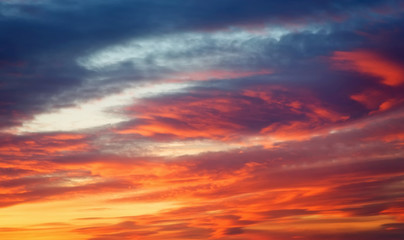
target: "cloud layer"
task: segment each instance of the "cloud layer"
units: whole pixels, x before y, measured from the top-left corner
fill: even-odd
[[[377,239],[396,240],[404,237],[404,124],[404,49],[401,42],[404,36],[404,5],[399,1],[260,1],[225,0],[221,1],[125,1],[36,1],[8,0],[0,2],[0,28],[4,34],[0,38],[0,186],[0,230],[0,239],[76,239],[80,240],[165,239],[282,240],[303,239],[368,240]]]

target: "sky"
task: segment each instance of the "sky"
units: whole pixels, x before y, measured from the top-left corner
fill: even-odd
[[[398,0],[308,0],[302,1],[234,0],[0,0],[0,240],[188,240],[192,239],[227,240],[402,240],[404,236],[404,3]]]

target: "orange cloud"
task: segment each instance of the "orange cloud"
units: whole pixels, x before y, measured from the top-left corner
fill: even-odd
[[[394,94],[390,93],[380,90],[372,89],[370,88],[356,94],[351,95],[350,98],[355,101],[358,102],[370,110],[369,114],[380,113],[394,108],[400,105],[404,100],[403,98]]]
[[[41,155],[45,156],[49,154],[54,154],[56,153],[61,154],[67,152],[79,152],[88,150],[91,148],[86,139],[86,135],[80,134],[71,134],[66,133],[62,134],[30,134],[22,136],[17,136],[9,134],[4,134],[1,142],[0,143],[0,148],[1,152],[0,155],[10,155],[22,157],[26,156]]]
[[[345,70],[350,70],[357,71],[361,73],[368,74],[380,78],[382,83],[389,86],[396,86],[401,85],[404,81],[404,73],[403,66],[398,64],[375,53],[368,51],[363,51],[359,50],[350,52],[336,51],[331,59],[334,61],[334,66],[340,69]]]
[[[143,136],[156,138],[164,136],[170,136],[178,139],[199,138],[207,138],[225,141],[238,141],[245,136],[274,133],[276,131],[281,136],[301,134],[331,123],[346,121],[349,116],[338,113],[308,92],[301,90],[292,90],[278,86],[270,86],[268,87],[257,87],[243,90],[237,93],[221,91],[202,92],[193,96],[181,95],[146,100],[126,109],[128,113],[137,119],[132,122],[119,127],[116,131],[121,134],[138,134]]]
[[[109,155],[103,151],[108,142],[98,147],[93,142],[93,134],[62,133],[19,136],[5,135],[2,144],[20,149],[21,157],[9,152],[1,152],[0,175],[0,204],[2,211],[20,209],[22,216],[9,218],[1,224],[6,224],[11,219],[16,222],[24,221],[20,228],[8,229],[0,234],[4,238],[28,236],[35,240],[39,235],[52,239],[52,234],[68,232],[70,237],[86,240],[115,239],[233,239],[318,239],[331,232],[340,239],[355,239],[356,234],[365,232],[387,237],[402,230],[402,185],[404,169],[402,163],[402,145],[395,144],[403,140],[402,113],[398,110],[370,116],[365,119],[349,122],[344,116],[310,95],[281,89],[248,89],[237,95],[226,94],[221,92],[213,97],[167,99],[151,101],[145,106],[133,106],[144,117],[142,124],[149,123],[159,125],[180,126],[160,119],[168,118],[199,126],[201,132],[216,128],[225,130],[220,134],[238,134],[250,126],[249,118],[238,118],[240,112],[248,111],[255,116],[272,109],[271,117],[275,119],[277,110],[295,121],[271,123],[269,129],[266,121],[250,135],[277,134],[287,139],[273,148],[267,149],[257,146],[222,152],[203,153],[198,155],[167,158],[159,157],[125,156],[124,151]],[[60,215],[59,211],[66,211],[61,223],[70,224],[65,227],[50,224],[46,225],[47,230],[34,231],[25,221],[36,221],[31,216],[39,216],[30,212],[41,204],[45,206],[62,201],[67,202],[53,214],[48,210],[42,221],[51,222]],[[115,135],[107,130],[99,130],[96,134],[104,136],[110,133],[112,142],[131,139],[130,135]],[[86,148],[63,152],[47,150],[49,146],[62,148],[84,143]],[[310,134],[311,129],[317,130],[323,126],[327,131],[317,137],[299,138],[298,133]],[[176,132],[175,128],[162,130],[190,136],[202,136],[194,126],[194,133],[185,128]],[[157,210],[139,214],[146,206],[158,206]],[[225,127],[228,121],[244,128]]]
[[[377,109],[382,103],[386,97],[384,92],[377,90],[373,89],[369,89],[364,91],[357,94],[351,95],[350,98],[360,103],[369,109]]]

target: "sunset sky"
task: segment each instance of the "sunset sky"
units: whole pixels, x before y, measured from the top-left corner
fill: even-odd
[[[264,0],[0,0],[0,240],[191,240],[404,240],[404,1],[396,0],[284,0],[280,1]]]

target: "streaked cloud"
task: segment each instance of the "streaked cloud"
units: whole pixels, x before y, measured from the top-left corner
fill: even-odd
[[[396,240],[404,237],[404,150],[404,92],[403,4],[398,1],[284,1],[244,0],[198,1],[122,0],[103,2],[94,0],[38,1],[10,0],[0,2],[0,28],[4,34],[0,38],[0,110],[0,220],[0,238],[5,240],[32,239],[120,240],[125,239],[221,239],[225,240],[262,239],[290,240],[295,239],[371,240],[375,239]]]

